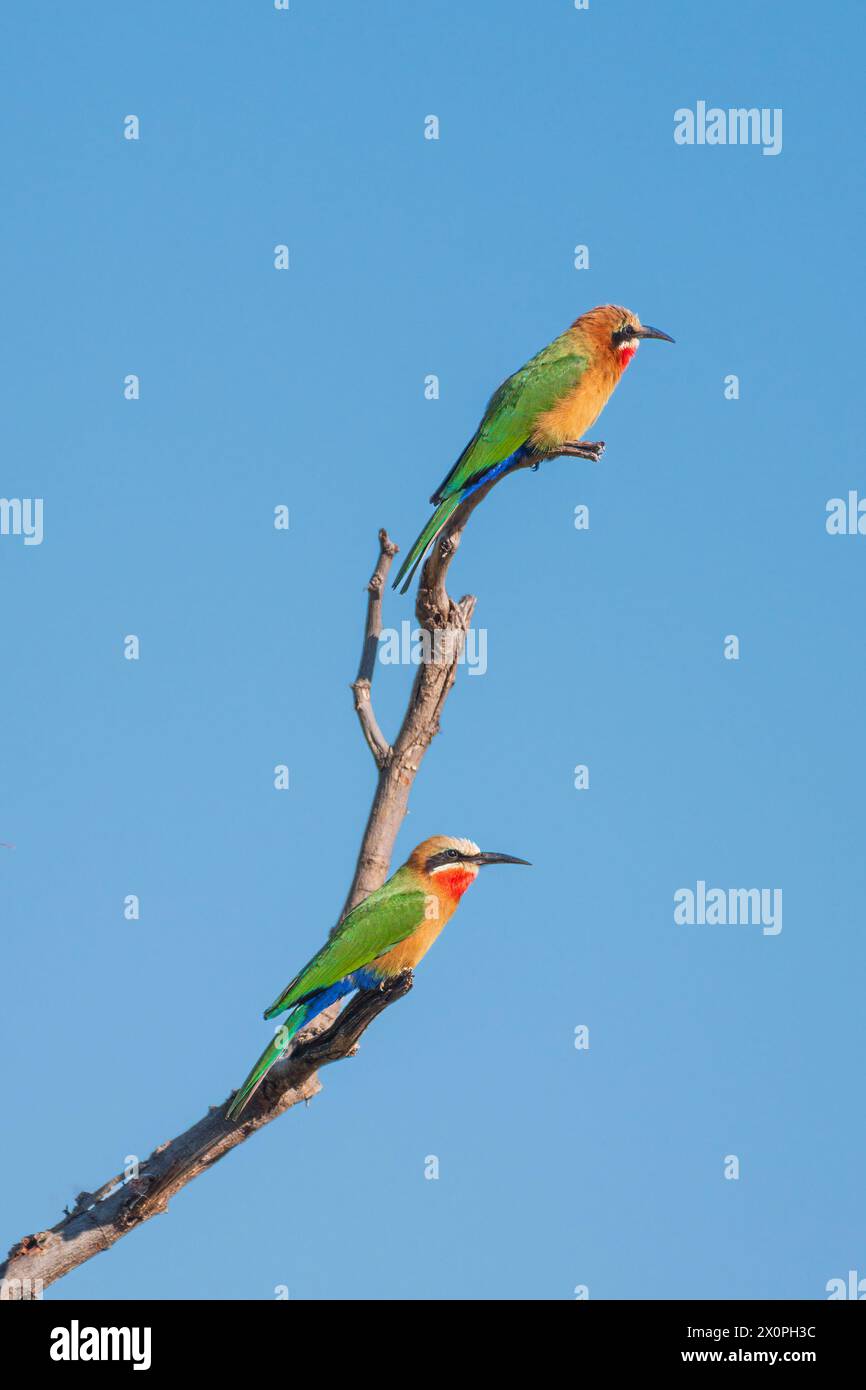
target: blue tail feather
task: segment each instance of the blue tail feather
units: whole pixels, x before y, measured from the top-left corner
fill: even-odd
[[[518,449],[474,479],[461,493],[461,499],[465,500],[481,487],[498,478],[509,471],[521,461],[526,451],[526,445],[521,445]]]

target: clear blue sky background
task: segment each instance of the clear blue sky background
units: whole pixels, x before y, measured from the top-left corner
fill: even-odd
[[[185,1127],[240,1082],[269,1032],[260,1011],[323,939],[343,901],[375,779],[347,691],[358,659],[364,594],[381,524],[406,547],[428,514],[427,498],[471,433],[492,387],[591,304],[623,302],[678,340],[644,347],[597,429],[609,448],[600,466],[564,460],[506,481],[476,514],[452,576],[489,632],[488,674],[460,680],[415,791],[396,854],[440,831],[531,858],[533,870],[490,870],[419,972],[415,990],[370,1030],[358,1058],[324,1073],[325,1094],[243,1146],[151,1223],[50,1290],[48,1297],[268,1298],[284,1283],[294,1298],[570,1298],[579,1283],[594,1297],[823,1297],[827,1279],[866,1269],[863,1103],[863,578],[866,537],[828,537],[825,502],[865,483],[862,440],[863,192],[853,152],[863,51],[857,4],[620,2],[352,3],[162,3],[19,7],[5,16],[3,496],[45,498],[45,543],[0,537],[4,666],[0,821],[3,931],[4,1243],[56,1221],[64,1204]],[[784,151],[675,146],[673,112],[697,103],[784,108]],[[696,883],[783,888],[784,928],[674,926],[673,892]],[[393,733],[412,671],[380,668],[377,709]],[[410,602],[389,596],[386,623],[411,616]],[[140,373],[141,401],[123,400],[123,376]],[[291,506],[291,531],[273,531],[273,506]],[[273,790],[273,767],[290,765],[291,791]],[[141,922],[123,920],[128,893],[141,895]],[[141,117],[140,142],[121,138],[128,113]],[[291,270],[272,269],[278,242],[291,246]],[[127,633],[141,637],[141,661],[122,658]],[[740,662],[722,659],[727,633],[740,636]],[[589,244],[591,269],[573,269],[575,244]],[[574,531],[576,504],[590,505],[590,531]],[[589,764],[590,790],[573,789],[575,764]],[[426,374],[441,376],[441,399],[424,400]],[[724,399],[725,374],[740,375],[740,400]],[[725,1155],[740,1157],[740,1181],[723,1179]],[[422,138],[428,113],[442,121],[438,143]],[[573,1048],[576,1025],[590,1026],[590,1051]]]

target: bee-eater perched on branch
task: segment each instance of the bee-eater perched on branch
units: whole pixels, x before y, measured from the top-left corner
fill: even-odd
[[[565,444],[576,445],[596,421],[642,340],[652,338],[674,342],[665,332],[642,325],[636,314],[619,306],[605,305],[589,310],[499,387],[490,400],[480,425],[449,474],[430,499],[437,508],[405,559],[394,581],[394,588],[406,577],[401,592],[405,593],[422,558],[460,503],[479,488],[518,466],[529,455],[540,462],[545,454],[554,454]]]
[[[335,1001],[357,989],[370,989],[415,968],[439,935],[482,866],[500,863],[525,864],[529,861],[498,853],[480,851],[472,841],[436,835],[417,846],[403,866],[348,914],[324,946],[295,977],[263,1016],[268,1020],[292,1010],[232,1100],[226,1112],[227,1119],[237,1118],[276,1062],[284,1055],[297,1031]]]

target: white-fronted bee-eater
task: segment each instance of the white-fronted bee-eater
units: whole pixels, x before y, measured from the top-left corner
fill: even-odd
[[[528,864],[525,860],[505,854],[481,851],[472,841],[436,835],[417,846],[406,862],[381,886],[349,912],[332,936],[286,987],[264,1014],[266,1020],[289,1014],[233,1098],[226,1112],[228,1119],[238,1118],[275,1063],[285,1055],[296,1032],[330,1005],[355,990],[374,988],[416,967],[442,931],[482,867],[493,864]]]

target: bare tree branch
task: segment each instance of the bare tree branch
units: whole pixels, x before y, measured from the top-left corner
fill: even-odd
[[[19,1240],[0,1269],[0,1299],[39,1297],[41,1289],[108,1247],[132,1229],[165,1210],[172,1196],[232,1149],[300,1101],[308,1102],[322,1089],[316,1073],[321,1066],[356,1053],[360,1036],[376,1016],[411,988],[411,974],[376,990],[359,992],[341,1012],[339,1003],[322,1013],[299,1033],[288,1056],[275,1066],[239,1122],[232,1124],[224,1119],[225,1103],[213,1108],[183,1134],[157,1148],[141,1166],[137,1176],[116,1175],[92,1193],[81,1193],[74,1206],[57,1225]],[[435,661],[418,667],[407,710],[395,747],[391,749],[378,727],[369,698],[379,638],[384,585],[397,548],[382,529],[379,534],[379,558],[370,582],[363,650],[358,675],[352,686],[361,726],[380,771],[354,880],[340,919],[387,878],[393,846],[406,809],[409,792],[424,752],[438,729],[440,711],[454,680],[461,645],[442,646]],[[462,644],[464,613],[467,621],[475,600],[465,598],[455,609],[454,635]]]
[[[0,1270],[0,1300],[41,1297],[41,1289],[115,1243],[123,1235],[166,1209],[171,1197],[222,1157],[300,1101],[308,1102],[322,1089],[316,1072],[323,1066],[355,1054],[362,1033],[380,1013],[412,988],[411,971],[375,990],[360,991],[342,1010],[335,1003],[298,1034],[288,1056],[275,1066],[238,1123],[225,1120],[226,1102],[214,1107],[185,1132],[155,1149],[133,1177],[118,1173],[93,1192],[80,1193],[73,1208],[56,1225],[18,1240]],[[442,710],[453,683],[476,601],[469,595],[454,603],[445,589],[448,570],[469,518],[495,483],[487,483],[456,509],[423,567],[416,600],[416,618],[429,640],[429,658],[418,664],[402,725],[393,746],[389,745],[375,720],[370,695],[380,632],[383,590],[397,548],[382,529],[379,533],[379,558],[367,587],[369,596],[361,661],[353,689],[359,722],[380,771],[353,880],[341,917],[384,882],[414,780],[429,745],[439,730]],[[567,444],[558,453],[598,461],[604,444]],[[530,468],[559,455],[526,455],[514,468]]]
[[[139,1167],[137,1176],[117,1175],[95,1193],[81,1193],[73,1209],[52,1228],[25,1237],[10,1250],[7,1262],[0,1269],[0,1300],[38,1299],[43,1288],[115,1243],[135,1227],[166,1210],[170,1198],[219,1159],[298,1102],[311,1100],[322,1088],[316,1072],[325,1065],[356,1054],[361,1034],[384,1009],[407,993],[412,986],[411,971],[406,973],[375,990],[360,991],[349,1003],[333,1026],[318,1030],[284,1062],[279,1078],[272,1072],[251,1102],[242,1122],[233,1124],[225,1119],[225,1103],[210,1107],[207,1114],[178,1137],[158,1147]]]
[[[352,685],[356,710],[364,736],[378,767],[382,769],[392,750],[377,722],[372,705],[371,690],[381,630],[382,602],[384,589],[393,558],[399,549],[390,539],[384,528],[379,533],[380,552],[375,569],[367,586],[369,596],[366,627],[358,673]]]

